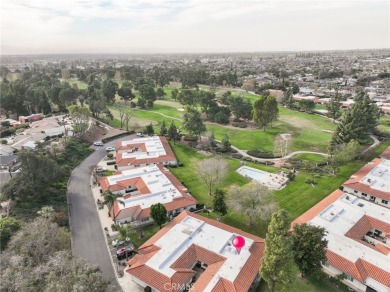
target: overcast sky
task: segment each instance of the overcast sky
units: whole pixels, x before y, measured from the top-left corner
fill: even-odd
[[[311,0],[307,1],[219,0],[1,0],[1,54],[72,53],[96,53],[215,52],[268,51],[390,48],[390,1],[353,0],[325,1]]]

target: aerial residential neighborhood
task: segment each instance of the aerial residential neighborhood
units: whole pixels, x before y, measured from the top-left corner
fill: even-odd
[[[390,292],[390,5],[388,1],[220,1],[130,1],[108,0],[37,1],[3,0],[0,10],[1,27],[0,46],[0,292],[40,291],[117,292]]]

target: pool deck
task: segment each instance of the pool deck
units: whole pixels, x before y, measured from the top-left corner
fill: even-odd
[[[241,175],[249,179],[254,180],[259,182],[270,189],[279,190],[283,189],[287,184],[288,180],[287,175],[283,173],[277,174],[271,173],[261,170],[246,166],[240,166],[236,171]],[[266,174],[259,179],[254,178],[249,175],[245,173],[245,169]]]

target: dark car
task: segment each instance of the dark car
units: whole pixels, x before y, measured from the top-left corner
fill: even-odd
[[[128,248],[122,248],[118,250],[117,249],[116,255],[117,253],[117,259],[120,260],[125,259],[127,253],[127,257],[130,258],[135,254],[135,250],[131,247],[126,247]]]

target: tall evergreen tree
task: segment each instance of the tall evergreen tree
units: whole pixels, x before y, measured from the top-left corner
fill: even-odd
[[[358,95],[355,102],[349,109],[345,111],[332,137],[331,144],[332,151],[336,145],[347,143],[352,140],[358,140],[364,137],[364,136],[373,132],[378,124],[379,120],[379,110],[375,103],[371,102],[368,96],[363,93]]]
[[[213,206],[213,210],[216,212],[221,214],[222,216],[227,214],[227,206],[225,200],[225,191],[224,191],[220,189],[215,189],[214,193],[213,202],[212,200]]]
[[[172,119],[171,123],[170,127],[169,127],[167,135],[168,135],[168,140],[173,140],[174,144],[176,143],[174,142],[179,140],[179,135],[178,130],[173,120]]]
[[[327,117],[332,118],[330,119],[336,120],[341,116],[340,107],[341,109],[340,98],[339,94],[336,90],[336,93],[331,97],[329,101],[326,105],[327,111]]]
[[[293,271],[294,263],[291,237],[289,233],[290,223],[288,216],[285,210],[282,209],[272,215],[271,221],[268,227],[268,232],[265,239],[266,247],[263,259],[260,274],[267,283],[272,292],[276,290],[276,285],[278,285],[278,291],[287,291],[293,278]]]
[[[166,125],[165,120],[163,120],[160,128],[160,135],[163,136],[167,135],[168,131]]]
[[[200,114],[196,109],[188,107],[186,112],[184,116],[184,128],[188,131],[190,135],[197,137],[202,133],[206,131],[206,128],[204,124]]]
[[[326,249],[328,241],[324,238],[327,231],[323,228],[311,225],[305,223],[303,224],[294,226],[294,231],[292,236],[293,240],[293,247],[294,259],[300,270],[302,275],[307,276],[312,276],[318,278],[321,274],[322,262],[326,262]]]
[[[151,210],[150,212],[151,216],[154,221],[159,227],[161,229],[163,224],[168,220],[167,215],[167,211],[164,205],[160,203],[155,204],[151,205],[150,210]]]

